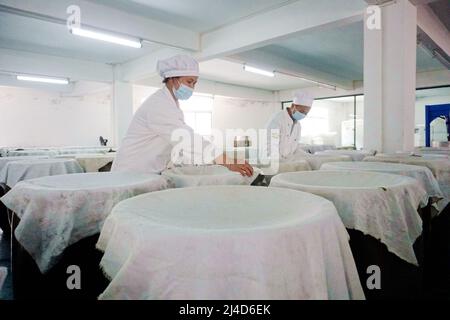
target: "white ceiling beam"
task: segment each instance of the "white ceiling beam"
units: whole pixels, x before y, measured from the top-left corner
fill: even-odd
[[[304,0],[297,1],[281,7],[220,28],[201,35],[201,52],[198,53],[197,58],[202,61],[234,54],[268,45],[281,40],[297,36],[303,33],[319,30],[325,30],[329,28],[334,28],[354,22],[363,20],[363,14],[366,4],[358,0],[333,1],[325,0]]]
[[[83,0],[46,0],[44,5],[43,0],[16,1],[18,0],[0,0],[0,5],[8,6],[15,9],[24,11],[25,17],[27,12],[34,13],[46,16],[53,18],[57,21],[65,22],[69,16],[66,11],[69,6],[76,5],[80,7],[81,15],[81,25],[88,26],[116,33],[135,37],[159,44],[195,51],[199,49],[199,34],[195,32],[191,31],[168,24],[134,15],[106,6],[101,5]]]
[[[450,33],[447,29],[435,14],[429,6],[425,5],[417,6],[417,21],[418,27],[428,35],[438,47],[440,47],[446,54],[450,56]]]
[[[298,63],[269,52],[267,52],[263,49],[257,50],[249,51],[229,56],[229,59],[236,62],[244,63],[272,71],[276,71],[311,80],[349,90],[353,89],[353,81],[344,79],[341,77],[336,75],[298,64]]]
[[[103,82],[111,82],[113,78],[112,66],[106,64],[81,60],[60,57],[13,50],[5,49],[0,49],[0,73],[10,72],[13,73],[22,73],[47,76],[70,78],[71,81],[79,81],[81,80]]]
[[[117,76],[119,77],[121,81],[130,82],[135,82],[146,78],[151,77],[157,74],[157,64],[158,60],[167,58],[177,54],[186,53],[190,53],[186,51],[169,48],[162,48],[142,57],[136,59],[128,62],[121,65]]]

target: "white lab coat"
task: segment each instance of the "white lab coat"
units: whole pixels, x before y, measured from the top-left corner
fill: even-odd
[[[294,160],[295,158],[299,158],[308,154],[300,148],[301,126],[300,121],[293,121],[293,120],[286,109],[280,111],[276,113],[268,123],[266,127],[268,131],[268,138],[279,139],[279,155],[281,160]],[[279,135],[271,134],[271,130],[279,129]],[[270,139],[267,144],[270,145]]]
[[[194,139],[200,138],[203,145],[202,149],[209,144],[198,135],[194,134],[193,129],[184,123],[184,115],[177,102],[171,94],[168,88],[165,86],[149,97],[136,112],[131,122],[125,137],[117,152],[115,159],[112,166],[112,171],[129,171],[147,173],[160,173],[166,169],[171,159],[172,148],[179,143],[171,139],[173,131],[177,129],[184,129],[188,131]],[[196,150],[191,148],[189,157],[202,157],[202,150]]]

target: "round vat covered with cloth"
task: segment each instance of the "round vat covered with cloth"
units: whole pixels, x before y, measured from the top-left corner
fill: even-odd
[[[99,298],[104,299],[256,299],[363,299],[364,297],[348,241],[348,235],[332,203],[315,195],[285,189],[243,186],[205,186],[196,188],[173,189],[142,195],[122,202],[114,208],[104,225],[97,246],[104,254],[101,263],[102,268],[111,281],[109,285]]]
[[[243,176],[239,173],[228,170],[226,167],[218,165],[212,165],[208,166],[189,166],[173,167],[162,172],[163,176],[168,178],[175,186],[177,188],[198,186],[207,185],[248,185],[252,184],[261,172],[258,168],[254,168],[253,176],[249,177]]]
[[[325,170],[334,171],[338,170],[349,171],[365,171],[385,173],[402,175],[403,176],[408,176],[419,181],[421,185],[427,192],[429,197],[433,202],[438,201],[444,197],[437,181],[430,170],[426,167],[422,166],[411,165],[396,163],[370,162],[361,161],[356,162],[342,162],[326,163],[321,166],[321,170]]]
[[[304,159],[308,162],[312,170],[319,170],[322,164],[332,162],[352,161],[352,157],[345,155],[319,155],[313,154],[315,155],[308,155],[301,157],[298,158],[298,160]]]
[[[36,159],[28,158],[30,159],[7,162],[0,172],[0,182],[5,183],[8,187],[12,188],[20,181],[43,177],[47,176],[60,175],[79,173],[83,173],[83,170],[79,163],[73,159],[58,159],[54,158],[46,159]]]
[[[427,193],[417,180],[405,176],[381,173],[360,171],[312,171],[280,174],[274,177],[271,182],[270,187],[280,187],[307,192],[321,196],[333,202],[336,207],[340,217],[349,231],[354,256],[360,272],[360,276],[364,282],[363,276],[367,278],[367,268],[374,264],[384,270],[381,287],[385,291],[373,290],[370,294],[380,294],[384,297],[399,295],[398,289],[404,294],[409,292],[413,281],[418,282],[416,287],[418,291],[421,283],[418,254],[415,249],[417,245],[416,241],[422,243],[422,221],[418,210],[427,206],[428,198]],[[403,269],[415,276],[401,285],[397,282],[402,279]]]
[[[17,240],[33,258],[41,273],[45,273],[57,263],[64,250],[71,245],[85,238],[99,233],[105,219],[110,213],[113,207],[121,201],[140,194],[164,189],[168,187],[168,181],[159,175],[115,172],[105,172],[103,173],[86,173],[50,176],[19,182],[5,195],[0,199],[8,209],[12,211],[20,221],[14,233]]]
[[[315,155],[329,155],[327,156],[336,155],[345,155],[351,157],[353,161],[361,161],[367,156],[372,156],[376,153],[374,151],[360,150],[326,150],[324,151],[316,152]]]
[[[402,154],[377,154],[377,156],[366,157],[363,161],[376,162],[397,163],[421,166],[427,167],[431,171],[438,182],[445,199],[439,203],[438,208],[440,212],[447,206],[450,201],[450,161],[447,159],[438,158],[434,157],[420,156],[414,156]]]

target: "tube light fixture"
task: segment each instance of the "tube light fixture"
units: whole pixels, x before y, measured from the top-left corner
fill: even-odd
[[[16,76],[17,80],[26,81],[39,82],[55,84],[62,84],[66,85],[69,84],[69,80],[66,78],[57,78],[47,77],[28,75],[18,75]]]
[[[336,90],[336,86],[328,84],[314,80],[306,78],[300,75],[292,73],[281,71],[276,70],[275,72],[278,73],[289,76],[295,77],[303,81],[314,83],[318,85],[320,87],[328,88],[334,90]]]
[[[117,44],[134,48],[142,48],[142,42],[140,39],[128,37],[120,36],[102,32],[96,31],[89,29],[73,27],[69,30],[72,34],[80,36],[98,40]]]
[[[250,72],[266,76],[270,77],[274,77],[275,76],[274,72],[268,71],[261,69],[253,67],[246,65],[244,65],[244,70]]]

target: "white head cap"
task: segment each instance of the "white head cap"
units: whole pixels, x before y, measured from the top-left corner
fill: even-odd
[[[161,77],[164,79],[172,77],[185,76],[199,76],[199,65],[197,61],[191,57],[187,55],[177,55],[170,58],[163,60],[159,60],[157,64],[157,69]]]
[[[297,91],[294,93],[293,104],[298,105],[300,105],[308,107],[312,107],[313,102],[314,100],[313,96],[305,92],[299,91]]]

